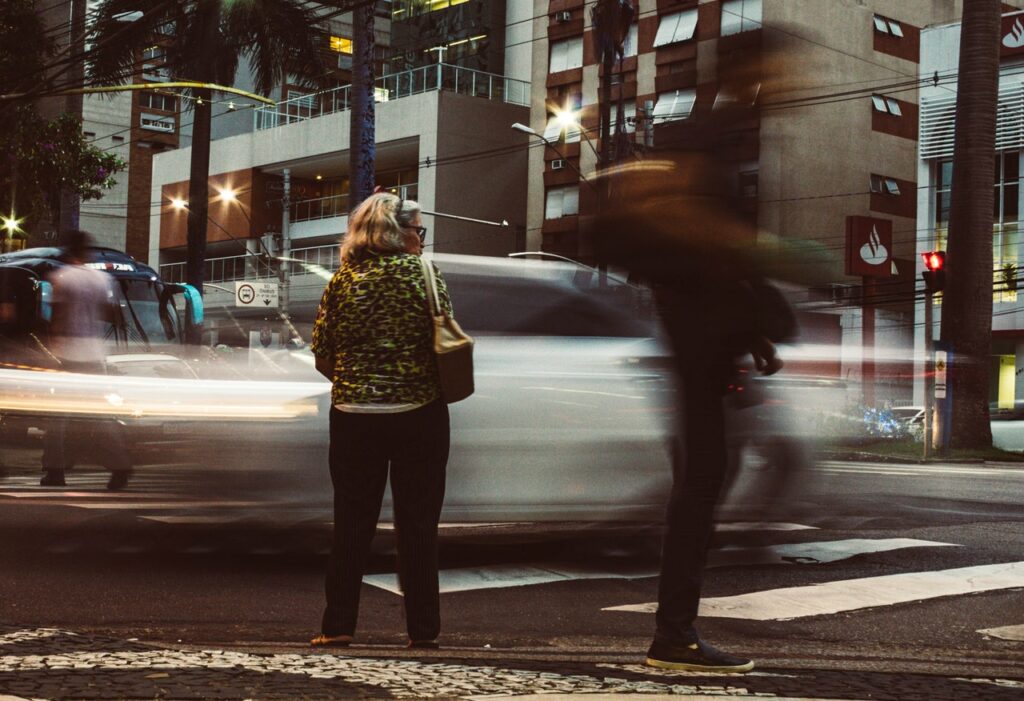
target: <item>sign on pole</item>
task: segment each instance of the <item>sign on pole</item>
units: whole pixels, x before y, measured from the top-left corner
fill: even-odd
[[[249,281],[235,281],[235,307],[275,308],[279,307],[279,288],[277,282]]]
[[[940,399],[945,399],[947,394],[947,371],[948,353],[944,350],[937,350],[935,353],[935,361],[934,365],[935,373],[934,396]]]

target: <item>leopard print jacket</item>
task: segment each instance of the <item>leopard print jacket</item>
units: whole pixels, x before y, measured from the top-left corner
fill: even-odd
[[[406,254],[373,257],[355,264],[344,264],[337,270],[324,291],[312,334],[312,351],[319,358],[334,359],[332,404],[384,405],[428,403],[440,397],[439,381],[432,346],[433,328],[427,307],[425,283],[418,256]],[[444,280],[435,266],[439,303],[451,315],[451,303]]]

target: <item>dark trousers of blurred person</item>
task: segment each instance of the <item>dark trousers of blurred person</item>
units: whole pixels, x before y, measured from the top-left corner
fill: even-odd
[[[56,417],[46,422],[41,461],[42,469],[45,474],[41,481],[41,486],[65,486],[65,472],[84,459],[94,459],[112,473],[106,486],[113,491],[124,487],[132,470],[132,463],[121,425],[111,419]],[[79,362],[63,361],[62,368],[69,372],[91,374],[104,374],[104,363]]]
[[[356,626],[362,580],[376,528],[386,484],[390,475],[398,553],[399,577],[404,596],[407,631],[413,646],[432,646],[440,631],[440,616],[437,548],[438,525],[443,502],[450,441],[448,408],[441,400],[409,411],[377,414],[348,413],[332,408],[330,415],[330,469],[334,492],[334,537],[325,584],[327,602],[321,629],[325,636],[353,636]]]
[[[727,465],[722,387],[718,374],[703,365],[685,367],[680,371],[683,418],[685,427],[680,449],[675,452],[673,463],[673,486],[667,509],[658,597],[655,640],[671,646],[685,646],[697,643],[699,639],[694,623],[697,616],[708,549],[713,532],[715,510],[725,478]]]

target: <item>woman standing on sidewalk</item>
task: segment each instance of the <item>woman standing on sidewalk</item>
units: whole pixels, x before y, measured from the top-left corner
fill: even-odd
[[[384,491],[390,469],[400,573],[410,647],[436,647],[440,626],[437,554],[437,531],[443,499],[450,438],[448,408],[442,399],[432,346],[433,330],[419,255],[426,230],[421,224],[419,204],[384,192],[369,196],[351,215],[349,228],[341,247],[341,264],[323,294],[311,341],[317,369],[333,382],[329,463],[334,492],[334,538],[325,583],[327,605],[322,618],[321,634],[311,641],[314,646],[346,646],[351,642],[356,626],[362,577],[379,516]],[[444,280],[435,268],[439,304],[450,313],[451,306]]]

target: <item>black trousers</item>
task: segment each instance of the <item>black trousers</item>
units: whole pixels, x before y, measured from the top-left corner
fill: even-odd
[[[355,634],[362,579],[378,520],[390,466],[390,473],[399,561],[399,577],[404,596],[407,630],[411,640],[434,640],[440,631],[437,543],[438,526],[443,500],[450,441],[449,410],[444,402],[438,401],[411,411],[392,414],[367,414],[345,413],[332,408],[330,416],[330,469],[334,492],[334,538],[325,583],[327,605],[323,615],[321,632],[330,636]]]
[[[697,615],[708,548],[713,531],[714,513],[725,477],[727,464],[721,376],[708,364],[699,362],[689,363],[684,361],[681,370],[684,431],[682,451],[675,451],[673,488],[667,509],[658,597],[655,640],[671,645],[684,645],[696,642],[698,637],[694,624]]]

